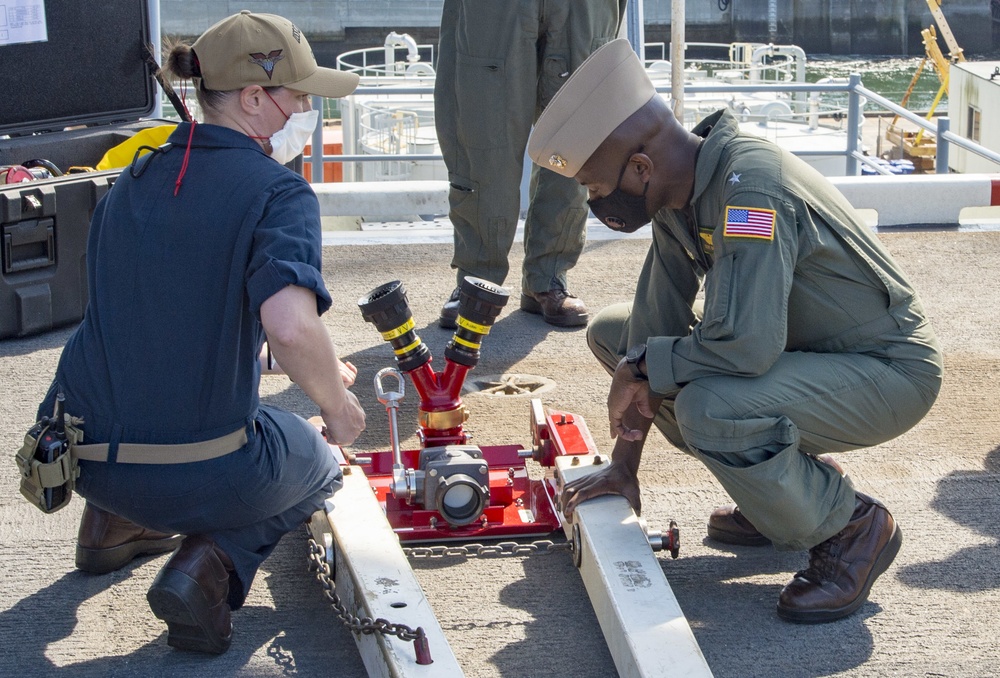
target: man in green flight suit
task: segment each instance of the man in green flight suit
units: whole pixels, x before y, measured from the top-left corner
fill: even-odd
[[[588,329],[589,347],[613,376],[608,401],[612,437],[617,437],[610,466],[564,488],[563,509],[569,515],[582,500],[608,493],[622,493],[639,511],[638,467],[645,435],[653,422],[672,443],[701,460],[736,502],[710,516],[709,535],[731,543],[771,543],[783,550],[810,550],[809,564],[783,588],[776,607],[780,618],[799,623],[829,622],[853,614],[865,601],[873,583],[891,564],[902,543],[901,530],[883,504],[859,492],[824,454],[874,446],[904,433],[924,417],[936,399],[944,370],[938,344],[915,292],[881,243],[831,183],[798,158],[769,142],[740,133],[735,118],[724,110],[711,115],[689,133],[657,94],[627,40],[616,40],[596,51],[567,82],[540,117],[527,147],[532,160],[587,187],[593,213],[612,229],[631,232],[652,221],[652,242],[632,301],[601,310]],[[695,299],[703,286],[704,306]]]
[[[471,275],[502,285],[509,274],[509,257],[518,227],[519,199],[525,148],[532,123],[569,76],[595,49],[615,38],[625,9],[625,0],[444,0],[434,101],[436,131],[448,172],[450,217],[454,230],[454,254],[451,264],[458,282]],[[586,326],[590,314],[583,300],[568,291],[567,274],[577,262],[586,242],[586,192],[570,178],[534,168],[529,184],[529,203],[524,224],[520,308],[559,328]],[[440,327],[456,328],[459,305],[458,285],[440,310]]]

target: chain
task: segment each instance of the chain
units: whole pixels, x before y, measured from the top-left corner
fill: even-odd
[[[413,641],[420,657],[422,647],[426,651],[426,635],[422,626],[415,629],[401,623],[394,623],[382,618],[359,617],[351,612],[339,597],[329,563],[325,557],[325,549],[311,536],[308,540],[309,569],[315,571],[325,596],[344,625],[355,634],[374,634],[393,635],[404,641]],[[403,548],[404,554],[413,559],[452,557],[520,556],[561,551],[572,551],[572,542],[554,542],[550,540],[539,540],[529,543],[507,541],[486,545],[477,543],[447,546],[443,545]]]
[[[424,629],[420,626],[415,630],[402,623],[393,623],[383,618],[373,619],[369,617],[359,617],[351,613],[341,600],[336,591],[336,586],[330,569],[330,565],[325,558],[325,549],[311,537],[308,541],[310,568],[316,571],[316,576],[322,587],[326,598],[330,602],[338,617],[348,629],[357,634],[367,634],[380,633],[384,635],[393,635],[404,641],[419,641],[426,637]]]
[[[460,545],[438,545],[422,547],[404,547],[403,552],[409,557],[415,559],[453,557],[519,556],[538,554],[546,554],[555,552],[572,550],[572,543],[568,541],[564,542],[554,542],[550,540],[539,540],[529,543],[522,543],[511,541],[505,541],[487,545],[476,543]]]

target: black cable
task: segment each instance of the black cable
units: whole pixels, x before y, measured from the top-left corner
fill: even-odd
[[[181,120],[187,122],[191,122],[191,117],[184,104],[169,82],[164,76],[155,56],[152,45],[147,43],[145,59],[151,74],[155,81],[159,84]]]
[[[55,177],[62,176],[63,173],[55,164],[48,160],[39,158],[27,160],[20,164],[26,168],[33,168],[40,167],[47,170]]]

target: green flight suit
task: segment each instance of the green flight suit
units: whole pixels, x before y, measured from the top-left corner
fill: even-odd
[[[520,188],[525,149],[532,124],[567,78],[595,49],[616,37],[626,0],[445,0],[442,14],[438,67],[435,82],[435,124],[450,183],[450,217],[455,231],[453,264],[459,282],[468,274],[503,285],[509,270],[508,256],[514,240],[520,211]],[[575,180],[532,165],[530,200],[524,230],[523,292],[543,292],[566,285],[566,272],[576,264],[586,241],[586,191]]]
[[[709,468],[750,521],[780,549],[809,549],[844,528],[854,508],[854,488],[832,468],[808,456],[872,446],[894,438],[915,425],[930,410],[940,388],[943,366],[938,344],[916,294],[885,248],[834,186],[806,163],[770,142],[739,133],[737,120],[726,110],[705,119],[693,132],[705,138],[697,156],[693,194],[686,210],[660,210],[652,220],[653,240],[632,302],[603,309],[588,330],[588,342],[600,361],[611,371],[629,347],[646,341],[650,388],[667,396],[654,422],[672,443],[691,452]],[[704,311],[696,316],[696,294],[704,283]]]

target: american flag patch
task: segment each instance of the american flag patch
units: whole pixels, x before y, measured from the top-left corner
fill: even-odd
[[[776,211],[767,209],[731,206],[727,206],[724,236],[743,237],[773,240],[776,217]]]

